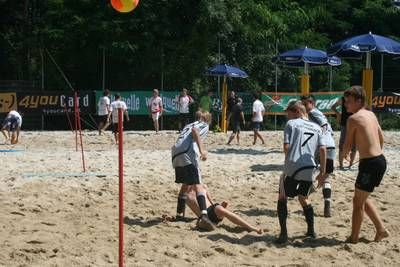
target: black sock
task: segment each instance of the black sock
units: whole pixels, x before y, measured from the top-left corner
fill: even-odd
[[[314,231],[314,212],[313,208],[311,204],[304,206],[303,209],[305,217],[307,224],[307,229],[308,227],[307,233],[313,233]]]
[[[322,190],[324,199],[328,200],[329,199],[331,198],[331,189],[329,188],[325,188]]]
[[[206,196],[202,194],[198,194],[197,197],[197,201],[202,215],[207,215],[206,201],[205,197]]]
[[[179,215],[183,214],[184,217],[185,215],[186,198],[186,195],[184,194],[180,194],[178,195],[177,208],[177,215]]]
[[[281,234],[286,234],[287,236],[287,229],[286,224],[288,212],[287,209],[287,200],[278,200],[277,209],[278,214],[279,222],[281,229]]]

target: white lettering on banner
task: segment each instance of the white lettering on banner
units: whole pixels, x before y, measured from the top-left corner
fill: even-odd
[[[173,97],[175,98],[161,96],[163,104],[163,107],[166,112],[173,112],[178,110],[179,109],[178,104],[178,96]]]
[[[60,98],[60,106],[63,107],[67,104],[67,107],[73,107],[74,105],[74,96],[68,97],[64,95],[61,95]],[[81,103],[81,97],[77,97],[78,106],[80,106],[82,104],[83,104],[84,107],[88,107],[89,105],[89,95],[87,94],[82,98],[83,102],[84,103]]]
[[[333,104],[337,102],[339,98],[337,97],[338,98],[330,99],[320,100],[316,100],[316,107],[321,110],[325,109],[329,109],[331,108]]]
[[[128,110],[133,111],[138,111],[140,108],[140,99],[134,94],[130,94],[128,98],[121,97],[122,101],[124,101],[126,103],[127,107]]]

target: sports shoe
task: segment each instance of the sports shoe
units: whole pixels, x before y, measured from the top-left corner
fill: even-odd
[[[329,200],[325,200],[324,203],[324,217],[331,217],[330,202]]]
[[[198,227],[201,229],[208,231],[213,231],[215,228],[215,226],[206,215],[204,215],[199,219],[198,223]]]

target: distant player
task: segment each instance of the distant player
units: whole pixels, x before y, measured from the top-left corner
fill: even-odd
[[[112,117],[112,124],[115,141],[116,144],[118,144],[119,136],[118,137],[119,132],[118,123],[118,109],[121,107],[126,118],[126,121],[129,121],[129,117],[127,107],[125,102],[121,100],[121,96],[118,94],[115,95],[115,99],[110,105],[110,111],[108,120],[110,121],[110,117]],[[124,120],[124,117],[121,119]]]
[[[285,126],[284,135],[284,147],[285,159],[284,170],[280,180],[277,210],[281,231],[277,243],[286,243],[288,239],[288,235],[286,223],[288,214],[287,205],[287,197],[297,197],[303,209],[307,225],[307,236],[315,239],[316,235],[314,228],[314,210],[308,197],[311,192],[315,179],[318,181],[318,186],[322,185],[326,176],[325,174],[326,148],[321,128],[316,124],[307,120],[306,111],[301,101],[290,101],[286,109],[287,115],[289,120]],[[321,165],[319,175],[315,178],[313,174],[317,166],[315,156],[317,148],[319,151]]]
[[[150,115],[148,115],[152,118],[155,131],[156,131],[157,134],[159,130],[159,119],[162,115],[163,110],[163,106],[161,97],[159,97],[159,93],[158,89],[153,89],[153,95],[150,100],[148,106],[149,111]]]
[[[229,145],[231,142],[235,137],[236,135],[237,143],[239,146],[240,140],[241,122],[244,126],[245,124],[245,120],[242,103],[242,99],[238,97],[237,102],[237,103],[233,105],[228,116],[227,121],[231,122],[232,134],[231,134],[227,143]]]
[[[258,93],[254,93],[253,96],[254,101],[253,104],[252,108],[253,114],[252,119],[253,129],[254,135],[253,144],[254,146],[256,144],[257,136],[261,141],[263,145],[265,143],[263,138],[259,131],[261,130],[261,127],[263,122],[263,118],[265,111],[264,105],[263,104],[259,99],[260,97]]]
[[[109,90],[105,89],[107,90],[104,90],[103,95],[99,100],[98,105],[98,112],[99,122],[98,127],[99,135],[101,135],[103,131],[105,131],[109,125],[110,124],[109,117],[110,109],[110,105]]]
[[[353,86],[344,92],[346,109],[354,114],[348,118],[347,127],[347,133],[343,152],[346,158],[355,144],[359,153],[360,158],[357,178],[355,184],[355,188],[353,200],[352,228],[351,235],[347,241],[354,243],[358,242],[364,211],[374,224],[376,230],[375,241],[377,242],[389,236],[389,232],[385,228],[376,208],[369,196],[374,190],[375,187],[379,186],[386,170],[387,166],[386,160],[382,151],[384,140],[383,133],[376,117],[374,113],[365,109],[366,95],[364,89],[360,86]]]
[[[323,136],[326,140],[327,157],[326,162],[326,178],[324,183],[322,187],[322,191],[324,200],[324,217],[331,217],[331,202],[332,186],[329,177],[334,171],[335,149],[335,143],[333,137],[333,132],[332,128],[325,115],[321,111],[316,108],[316,104],[314,96],[310,95],[300,97],[302,102],[306,109],[310,121],[314,122],[320,126],[323,132]]]
[[[189,95],[188,94],[188,90],[185,88],[183,88],[181,93],[178,99],[179,111],[179,131],[181,131],[182,130],[184,126],[188,124],[190,119],[190,110],[189,106],[194,102],[192,97]]]
[[[204,146],[203,141],[208,133],[209,129],[209,124],[211,120],[211,115],[207,112],[198,111],[196,114],[196,121],[185,126],[181,132],[176,142],[172,148],[171,154],[172,158],[172,164],[175,170],[175,182],[182,184],[178,197],[177,204],[177,219],[184,219],[187,194],[192,188],[196,193],[196,197],[201,213],[199,223],[199,227],[209,231],[214,229],[214,226],[208,217],[206,201],[206,191],[202,184],[202,179],[200,169],[200,160],[206,161],[207,157],[207,153]]]
[[[19,140],[20,131],[22,124],[22,118],[20,114],[16,111],[15,110],[11,110],[7,115],[2,125],[1,131],[5,138],[6,143],[9,139],[11,143],[12,144],[17,144]]]

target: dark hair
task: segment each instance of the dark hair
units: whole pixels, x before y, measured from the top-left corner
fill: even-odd
[[[260,99],[260,97],[258,93],[256,92],[253,93],[253,98],[256,99]]]
[[[365,106],[366,98],[366,93],[362,86],[357,85],[351,87],[344,92],[344,97],[350,97],[348,96],[354,97],[355,100],[360,100],[362,106]]]
[[[103,96],[108,96],[110,92],[108,91],[110,90],[106,89],[103,91]]]
[[[309,94],[310,95],[305,95],[301,96],[300,100],[303,101],[312,102],[310,103],[315,103],[316,101],[315,97],[313,95]]]
[[[121,96],[121,95],[117,93],[116,95],[115,93],[115,99],[119,99]]]

